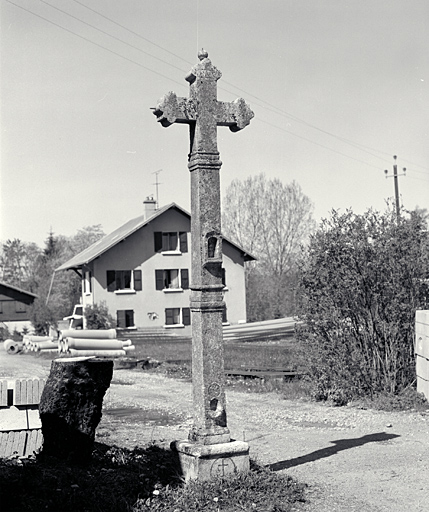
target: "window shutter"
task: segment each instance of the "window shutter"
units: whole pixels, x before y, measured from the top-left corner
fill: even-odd
[[[134,325],[134,310],[125,310],[125,321],[126,327],[133,327]]]
[[[162,270],[155,270],[156,284],[156,290],[163,290],[164,288],[164,271]]]
[[[181,232],[179,233],[180,243],[180,252],[184,253],[188,252],[187,233],[188,232]]]
[[[171,308],[166,308],[165,311],[165,324],[168,325],[173,325],[174,323],[174,310]]]
[[[191,325],[190,308],[182,308],[182,317],[183,325],[187,326],[190,325]]]
[[[107,270],[106,275],[107,273],[107,290],[108,292],[112,292],[116,290],[116,274],[114,270]]]
[[[126,326],[126,310],[117,310],[117,327],[121,328],[125,328]]]
[[[120,270],[121,271],[116,271],[116,290],[120,290],[124,288],[124,271]]]
[[[169,249],[169,234],[167,233],[162,233],[162,251],[168,251]]]
[[[188,269],[182,269],[181,272],[181,288],[184,289],[189,289],[189,276]]]
[[[222,268],[222,283],[225,287],[226,285],[226,272],[225,268]]]
[[[142,274],[141,270],[134,270],[134,290],[137,291],[141,291],[142,289]]]
[[[154,232],[154,248],[155,252],[160,252],[162,249],[162,232]]]

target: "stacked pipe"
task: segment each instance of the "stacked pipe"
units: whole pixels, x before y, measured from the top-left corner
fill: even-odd
[[[22,350],[23,350],[23,342],[10,339],[6,339],[4,343],[4,348],[6,352],[10,355],[14,355],[18,353]]]
[[[77,356],[90,356],[107,357],[112,358],[125,356],[135,349],[130,340],[120,340],[116,339],[116,329],[108,329],[106,330],[64,330],[60,332],[59,341],[59,352],[69,354],[74,357]]]
[[[23,339],[24,351],[28,352],[32,351],[37,352],[49,353],[58,352],[58,340],[52,336],[43,336],[29,335],[25,335]]]

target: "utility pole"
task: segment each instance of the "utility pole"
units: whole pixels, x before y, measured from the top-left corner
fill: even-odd
[[[384,171],[386,175],[386,179],[389,177],[393,177],[394,179],[395,197],[397,218],[399,219],[400,215],[400,210],[399,191],[398,176],[405,176],[406,170],[405,166],[403,169],[403,174],[398,175],[397,171],[397,167],[396,163],[397,157],[398,156],[394,155],[393,175],[388,175],[388,171],[387,169]]]
[[[159,199],[158,188],[161,183],[158,182],[158,174],[163,171],[160,169],[156,171],[151,174],[156,174],[156,182],[152,184],[154,184],[156,188],[156,209],[159,209]]]

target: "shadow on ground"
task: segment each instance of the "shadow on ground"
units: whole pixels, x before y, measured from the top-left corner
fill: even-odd
[[[39,512],[43,510],[49,512],[74,512],[78,511],[129,512],[138,499],[150,499],[156,490],[167,486],[172,487],[181,486],[182,478],[177,454],[169,449],[160,447],[152,443],[144,447],[131,450],[99,443],[95,443],[91,459],[79,463],[73,460],[66,460],[41,454],[27,460],[11,459],[0,459],[0,508],[2,512]]]
[[[267,465],[268,468],[274,471],[279,471],[332,456],[341,451],[361,446],[368,443],[375,442],[385,442],[401,436],[394,434],[388,434],[384,432],[379,433],[369,434],[359,438],[343,439],[332,441],[333,445],[292,459],[280,461]]]

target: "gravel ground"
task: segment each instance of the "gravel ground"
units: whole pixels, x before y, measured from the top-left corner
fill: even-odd
[[[234,438],[249,441],[252,458],[276,471],[284,472],[308,484],[307,503],[298,510],[316,512],[404,512],[428,512],[429,505],[429,414],[413,412],[384,412],[345,407],[337,408],[299,400],[286,400],[275,394],[253,394],[229,390],[227,394],[228,406],[228,425]],[[103,418],[97,430],[97,441],[131,447],[152,440],[163,440],[167,444],[173,440],[186,438],[192,421],[191,384],[140,370],[115,370],[111,386],[105,397]],[[8,356],[0,348],[0,377],[23,378],[48,375],[51,362],[31,355]]]

